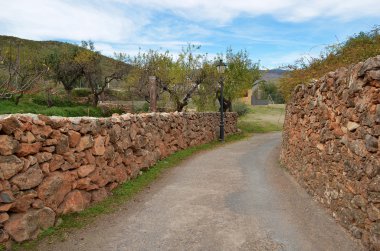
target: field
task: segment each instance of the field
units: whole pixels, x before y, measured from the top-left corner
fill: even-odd
[[[281,131],[282,129],[285,113],[285,104],[275,104],[277,105],[258,106],[254,106],[249,108],[249,112],[245,115],[239,118],[238,125],[240,129],[246,132],[251,133],[261,133],[275,131]]]

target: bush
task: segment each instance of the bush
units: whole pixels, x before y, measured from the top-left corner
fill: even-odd
[[[73,102],[68,101],[66,96],[52,95],[51,98],[53,106],[60,107],[69,107],[74,106]],[[47,95],[45,94],[39,94],[35,95],[31,95],[32,101],[35,104],[43,106],[47,106]]]
[[[232,110],[238,114],[238,116],[242,116],[248,113],[249,111],[249,105],[246,104],[241,102],[234,102],[232,106]]]
[[[150,107],[149,103],[145,102],[141,105],[135,105],[134,110],[135,113],[145,113],[149,112]]]
[[[75,88],[74,90],[73,88],[72,95],[75,97],[87,97],[91,94],[91,90],[88,88]]]

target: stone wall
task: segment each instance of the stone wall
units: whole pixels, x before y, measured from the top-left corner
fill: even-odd
[[[380,250],[380,105],[380,55],[358,64],[329,73],[320,79],[309,84],[296,87],[291,100],[287,106],[284,127],[281,162],[300,183],[304,187],[321,203],[330,210],[333,216],[356,238],[361,239],[366,246],[374,250]]]
[[[40,231],[54,225],[59,215],[82,210],[94,202],[101,201],[119,184],[137,176],[142,169],[148,168],[161,159],[178,150],[212,141],[217,139],[220,117],[218,113],[179,113],[156,113],[136,115],[128,114],[106,118],[65,118],[30,115],[13,115],[0,118],[0,243],[12,240],[19,242],[37,237]],[[237,132],[237,113],[227,113],[225,130],[228,135]]]

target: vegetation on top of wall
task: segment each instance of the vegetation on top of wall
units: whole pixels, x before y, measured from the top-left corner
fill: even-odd
[[[280,90],[285,98],[285,100],[288,100],[295,86],[309,82],[312,79],[319,78],[330,71],[334,71],[341,67],[346,67],[351,64],[357,63],[366,59],[380,54],[380,26],[375,26],[370,32],[361,32],[350,37],[344,42],[328,46],[324,50],[319,57],[306,58],[302,58],[296,61],[294,65],[287,66],[291,71],[287,72],[280,80]]]

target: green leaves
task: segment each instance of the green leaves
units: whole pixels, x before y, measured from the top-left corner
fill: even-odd
[[[190,101],[194,102],[198,110],[215,110],[216,93],[219,91],[219,81],[220,77],[217,72],[214,64],[215,58],[210,60],[206,54],[200,52],[200,46],[189,44],[181,49],[182,50],[176,58],[167,51],[163,52],[150,50],[146,52],[139,52],[137,56],[133,57],[128,57],[128,62],[134,66],[127,79],[127,87],[134,89],[135,93],[141,97],[149,98],[148,76],[156,76],[159,87],[161,91],[160,96],[161,102],[165,97],[165,93],[169,95],[169,105],[178,111],[182,111],[183,108],[188,105]],[[251,88],[254,81],[260,77],[258,64],[252,63],[246,51],[240,51],[235,53],[229,47],[226,56],[228,68],[224,76],[226,89],[225,88],[226,97],[230,100],[240,97],[244,94],[247,89]]]

